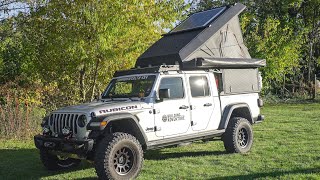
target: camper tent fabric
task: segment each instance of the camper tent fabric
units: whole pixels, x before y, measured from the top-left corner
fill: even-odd
[[[138,59],[136,63],[136,67],[156,66],[164,64],[171,65],[177,64],[181,65],[185,62],[198,58],[233,58],[240,59],[238,58],[250,59],[251,57],[246,46],[244,44],[238,16],[245,8],[244,4],[238,3],[233,6],[227,7],[226,6],[224,11],[217,16],[206,26],[202,28],[198,28],[184,31],[169,33],[165,35],[142,54]]]

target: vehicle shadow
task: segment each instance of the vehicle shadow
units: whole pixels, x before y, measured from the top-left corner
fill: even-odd
[[[144,159],[149,160],[163,160],[175,158],[190,157],[199,156],[201,156],[216,155],[214,156],[221,155],[229,154],[225,151],[205,151],[185,152],[172,152],[168,153],[164,152],[161,152],[161,150],[148,150],[144,155]]]
[[[63,174],[69,172],[74,172],[83,170],[88,169],[93,167],[93,165],[84,162],[78,167],[73,169],[61,171],[47,171],[43,166],[41,162],[39,157],[39,153],[37,149],[0,149],[0,179],[38,179],[55,175]],[[268,172],[254,173],[243,175],[239,175],[216,177],[208,177],[208,179],[242,179],[271,178],[277,178],[285,175],[296,174],[309,174],[320,173],[320,166],[315,168],[299,169],[288,171],[276,171]],[[161,152],[161,150],[150,150],[145,153],[145,160],[164,160],[172,158],[177,158],[195,156],[220,155],[228,154],[224,151],[208,151],[186,152]],[[87,177],[85,178],[79,178],[82,179],[97,179],[94,177]]]
[[[67,172],[84,170],[85,169],[92,168],[93,166],[83,161],[79,167],[67,170],[53,171],[49,171],[45,169],[40,160],[39,153],[38,149],[0,149],[0,179],[39,179],[43,177],[46,177],[59,174],[63,174]]]

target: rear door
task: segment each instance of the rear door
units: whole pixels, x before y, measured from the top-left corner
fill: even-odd
[[[181,134],[186,132],[190,126],[190,111],[189,104],[187,96],[185,89],[186,89],[185,78],[183,75],[170,75],[162,77],[159,84],[158,89],[170,89],[170,99],[165,99],[161,102],[156,102],[154,105],[155,116],[156,136],[168,136]]]
[[[213,114],[215,106],[213,97],[211,93],[210,86],[210,84],[208,80],[209,78],[207,74],[187,74],[186,76],[188,80],[190,102],[191,114],[191,125],[193,130],[197,131],[206,129]]]

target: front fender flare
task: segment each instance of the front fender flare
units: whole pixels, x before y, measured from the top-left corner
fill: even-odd
[[[136,127],[134,127],[132,128],[136,131],[140,131],[135,133],[138,134],[139,137],[137,137],[142,143],[146,144],[148,141],[147,137],[141,126],[140,126],[138,117],[130,113],[114,113],[116,114],[112,114],[99,117],[95,118],[87,125],[87,129],[89,130],[98,131],[104,131],[110,122],[120,121],[123,120],[127,120],[131,121],[132,125]],[[108,122],[103,126],[101,126],[101,122]]]

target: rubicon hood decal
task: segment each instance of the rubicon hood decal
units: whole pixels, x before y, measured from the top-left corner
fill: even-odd
[[[114,112],[123,111],[136,109],[139,107],[136,105],[132,105],[130,106],[126,106],[118,107],[110,108],[102,110],[99,111],[100,114],[106,114],[104,113]]]
[[[131,101],[127,100],[129,101],[122,101],[102,102],[104,101],[98,102],[94,102],[83,104],[72,106],[70,106],[54,111],[54,113],[70,113],[75,112],[79,113],[79,112],[88,114],[89,115],[94,112],[97,116],[102,115],[108,113],[118,112],[129,111],[134,111],[140,109],[141,109],[141,104],[142,102],[135,101]]]

